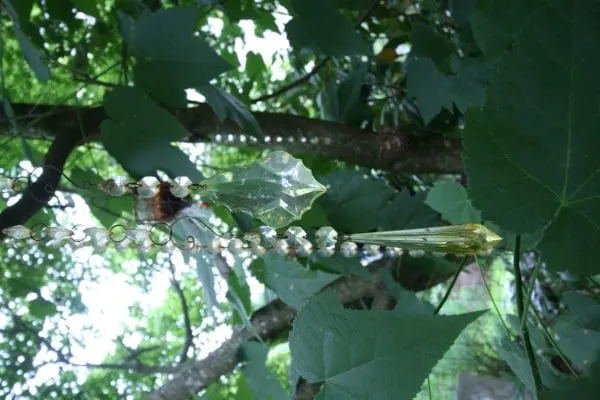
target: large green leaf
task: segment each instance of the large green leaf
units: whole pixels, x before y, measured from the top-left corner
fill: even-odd
[[[31,315],[38,318],[42,319],[53,315],[58,312],[57,308],[55,304],[45,299],[39,297],[29,302],[29,310]]]
[[[23,31],[21,27],[21,23],[27,23],[28,19],[28,15],[31,10],[31,6],[29,1],[25,1],[16,8],[13,4],[14,0],[5,0],[4,5],[7,9],[12,21],[13,28],[18,42],[25,59],[40,82],[47,82],[51,76],[50,70],[45,62],[43,53],[32,44],[29,39]],[[19,3],[23,0],[16,0]]]
[[[343,171],[332,173],[318,180],[329,187],[328,191],[316,201],[328,212],[330,222],[338,232],[364,232],[376,229],[392,230],[417,228],[440,225],[439,215],[424,203],[426,194],[422,192],[412,195],[407,190],[398,192],[382,181],[369,177],[365,178],[362,173],[355,171]]]
[[[194,35],[195,27],[199,17],[199,9],[194,7],[174,7],[167,9],[162,9],[154,13],[146,12],[136,21],[134,26],[125,27],[126,34],[124,38],[135,51],[138,62],[134,71],[136,83],[152,94],[156,98],[172,106],[185,106],[184,89],[192,88],[206,83],[232,67],[199,37]],[[126,24],[129,19],[121,19]]]
[[[318,51],[329,56],[368,55],[372,53],[370,47],[336,8],[330,0],[292,0],[293,8],[297,16],[292,19],[286,26],[287,35],[293,47],[298,48],[307,47]]]
[[[567,306],[572,316],[577,319],[579,325],[583,328],[596,330],[600,331],[600,303],[593,299],[578,292],[568,292],[563,295],[561,301]]]
[[[395,311],[345,311],[334,293],[326,292],[309,300],[299,312],[290,335],[290,347],[298,372],[310,382],[325,381],[317,399],[365,399],[370,398],[393,399],[411,399],[416,395],[433,367],[449,348],[463,329],[484,312],[477,312],[453,316],[437,316]]]
[[[575,379],[563,382],[552,389],[545,389],[540,394],[540,400],[588,399],[594,399],[598,397],[598,393],[600,393],[600,358],[596,355],[596,361],[592,366],[587,374],[580,379]]]
[[[219,119],[221,123],[228,117],[236,122],[244,129],[247,134],[257,135],[262,137],[263,134],[259,125],[253,115],[241,101],[232,95],[214,85],[206,84],[197,87],[196,89],[205,96],[207,102]]]
[[[481,213],[472,206],[471,202],[468,198],[468,194],[463,186],[455,182],[443,181],[438,181],[428,193],[426,203],[432,208],[441,213],[443,219],[452,224],[477,223],[481,223]]]
[[[298,261],[282,257],[275,253],[270,251],[253,261],[251,265],[251,270],[258,280],[265,284],[268,288],[272,290],[288,305],[296,309],[300,308],[306,300],[330,283],[339,278],[339,275],[326,273],[316,270],[312,270],[302,266]]]
[[[488,1],[482,2],[473,18],[479,43],[487,53],[503,55],[498,72],[493,78],[485,107],[470,111],[467,115],[464,137],[466,169],[470,179],[470,194],[474,204],[483,212],[483,217],[499,224],[502,228],[518,232],[534,232],[544,230],[544,235],[538,247],[553,271],[569,269],[578,274],[591,274],[599,272],[595,254],[600,238],[600,127],[599,123],[600,89],[597,73],[600,68],[600,47],[593,38],[600,36],[600,2],[589,0],[574,2],[564,0],[521,2]]]
[[[202,176],[186,154],[171,145],[171,141],[176,141],[189,134],[187,130],[170,114],[155,103],[137,88],[118,87],[106,94],[104,101],[104,107],[110,119],[103,121],[101,128],[101,139],[107,151],[121,163],[125,170],[137,179],[144,176],[155,175],[157,170],[161,170],[173,177],[184,175],[195,181],[201,180]]]
[[[478,60],[461,59],[455,56],[451,56],[450,65],[452,73],[448,75],[440,71],[431,59],[419,56],[414,58],[408,63],[407,77],[407,91],[408,95],[415,97],[421,115],[426,125],[444,109],[453,112],[454,106],[463,113],[470,107],[483,105],[485,101],[485,85],[487,77],[488,68]]]

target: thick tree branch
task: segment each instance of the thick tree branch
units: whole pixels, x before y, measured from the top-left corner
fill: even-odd
[[[382,169],[399,173],[436,173],[443,174],[463,172],[462,148],[460,140],[442,138],[438,135],[428,134],[411,136],[395,133],[375,133],[339,123],[285,114],[262,112],[253,113],[267,138],[259,138],[251,136],[235,122],[227,119],[221,125],[209,105],[201,104],[196,107],[171,111],[174,115],[191,134],[183,141],[213,143],[244,147],[282,149],[295,154],[308,154],[338,160],[368,168]],[[52,138],[65,133],[79,137],[83,129],[88,141],[99,141],[100,123],[107,117],[102,107],[45,106],[24,104],[13,104],[13,109],[22,127],[23,135],[27,137],[45,137]],[[0,131],[10,132],[10,125],[8,119],[0,116]],[[82,125],[73,126],[72,121],[82,120]]]

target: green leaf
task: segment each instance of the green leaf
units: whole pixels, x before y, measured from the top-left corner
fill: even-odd
[[[320,269],[328,270],[344,276],[357,276],[369,280],[373,280],[374,278],[367,269],[362,266],[358,258],[349,258],[345,257],[338,252],[334,253],[332,256],[328,257],[323,256],[315,252],[311,256],[310,261],[310,265]]]
[[[293,308],[298,309],[303,305],[305,301],[330,283],[339,278],[339,275],[330,274],[305,268],[298,261],[284,258],[273,252],[268,252],[263,255],[252,262],[251,269],[256,278],[280,297],[282,301]]]
[[[13,0],[5,0],[4,4],[11,18],[14,31],[24,57],[27,62],[39,81],[43,83],[47,82],[51,77],[51,72],[44,60],[44,56],[42,52],[35,47],[29,40],[21,28],[21,21],[27,21],[29,18],[25,18],[25,14],[28,14],[32,9],[25,4],[20,4],[17,9],[13,4]],[[20,2],[22,0],[16,0]]]
[[[600,331],[594,330],[586,329],[579,324],[576,317],[566,314],[558,317],[553,327],[553,331],[556,337],[558,345],[567,358],[580,367],[583,368],[591,364],[594,360],[593,358],[595,354],[600,354]]]
[[[375,393],[377,398],[409,399],[414,397],[436,363],[451,346],[461,331],[484,312],[477,312],[453,316],[439,316],[404,313],[396,311],[345,311],[334,293],[325,292],[310,299],[300,310],[293,324],[293,329],[290,335],[290,348],[299,373],[310,382],[325,381],[318,399],[337,399],[341,398],[360,399],[372,398]]]
[[[187,155],[177,148],[172,146],[170,142],[178,140],[188,135],[187,131],[171,114],[157,105],[138,89],[132,88],[119,87],[106,94],[104,101],[104,107],[110,119],[102,121],[100,138],[106,149],[124,168],[127,172],[137,179],[146,176],[155,175],[157,170],[161,170],[173,177],[184,175],[196,182],[203,178],[200,173]]]
[[[481,223],[481,213],[473,207],[466,191],[464,187],[458,183],[446,181],[438,181],[428,193],[426,201],[426,204],[441,214],[443,219],[452,224],[477,223]]]
[[[250,316],[249,316],[252,310],[250,289],[246,282],[242,282],[237,275],[233,273],[229,275],[228,282],[228,290],[226,296],[235,311],[233,323],[235,324],[242,323],[248,327],[251,325]]]
[[[394,298],[396,302],[395,310],[405,314],[419,314],[432,315],[435,309],[435,307],[430,303],[421,300],[412,292],[403,287],[403,286],[394,280],[389,271],[385,270],[380,274],[382,280],[388,291]]]
[[[447,39],[439,33],[430,25],[419,22],[412,24],[411,33],[411,56],[418,56],[427,58],[433,61],[436,67],[440,69],[444,73],[450,73],[450,69],[449,62],[451,57],[456,51],[455,46]]]
[[[351,124],[364,113],[361,112],[363,107],[368,107],[365,100],[361,98],[363,87],[366,83],[367,65],[363,63],[354,68],[340,83],[334,80],[328,82],[323,91],[319,94],[320,100],[321,118],[337,122]]]
[[[205,42],[194,34],[195,26],[199,16],[199,9],[194,7],[174,7],[167,9],[162,9],[154,13],[144,12],[133,28],[125,29],[129,32],[133,31],[133,35],[128,34],[123,37],[135,51],[138,62],[134,71],[136,84],[141,86],[159,100],[173,107],[180,107],[185,106],[185,98],[184,89],[196,87],[207,83],[232,67]]]
[[[76,9],[88,15],[96,18],[100,17],[98,9],[98,2],[95,0],[71,0]]]
[[[47,300],[39,297],[33,300],[28,303],[29,309],[30,314],[35,317],[43,319],[44,318],[54,315],[58,312],[57,308],[55,304]]]
[[[595,330],[600,330],[600,305],[597,301],[578,292],[567,292],[562,295],[561,301],[566,305],[570,312],[570,314],[578,320],[578,324],[583,328]]]
[[[228,117],[235,121],[244,129],[246,133],[256,135],[262,137],[263,133],[259,125],[254,116],[240,100],[223,90],[213,85],[207,84],[196,88],[199,92],[205,96],[207,102],[218,117],[220,124]]]
[[[372,51],[369,46],[329,0],[291,0],[296,16],[286,24],[287,36],[294,48],[310,48],[332,57],[355,55],[370,55]]]
[[[492,38],[511,42],[514,46],[504,56],[488,91],[486,107],[468,112],[464,134],[464,146],[466,169],[470,179],[470,196],[485,218],[498,224],[504,229],[525,233],[545,230],[538,247],[551,270],[560,271],[567,269],[580,276],[599,272],[595,254],[600,234],[600,171],[597,161],[600,157],[600,133],[597,119],[600,91],[595,78],[600,67],[600,51],[596,45],[590,46],[589,38],[597,36],[600,29],[600,3],[593,1],[520,2],[515,0],[510,2],[485,1],[478,11],[479,19],[490,22],[489,26],[478,25],[480,41],[489,48]],[[531,12],[509,18],[505,13],[527,8],[532,8]],[[535,11],[535,17],[523,20]]]
[[[470,107],[483,105],[485,101],[485,85],[488,69],[476,61],[462,59],[452,56],[451,66],[453,74],[447,75],[439,71],[431,59],[419,56],[412,59],[407,68],[407,93],[415,98],[423,120],[427,124],[444,109],[453,112],[454,106],[463,113]]]
[[[553,400],[576,399],[595,399],[600,391],[600,359],[596,355],[596,361],[589,370],[581,379],[575,380],[571,380],[563,382],[551,389],[544,389],[540,394],[540,400]]]
[[[412,195],[407,191],[398,192],[383,182],[370,177],[365,178],[363,174],[356,171],[342,171],[332,173],[319,179],[324,185],[328,185],[330,189],[316,202],[328,211],[330,224],[340,233],[351,233],[365,232],[377,229],[389,230],[419,228],[440,225],[439,215],[424,203],[426,194],[422,192]]]
[[[252,393],[256,399],[274,400],[285,400],[289,399],[289,395],[284,390],[276,375],[265,365],[269,348],[263,344],[255,342],[247,342],[241,345],[241,349],[247,361],[242,367],[242,372]]]
[[[533,377],[529,361],[525,352],[519,345],[503,337],[499,344],[498,351],[500,355],[507,363],[518,378],[530,391],[535,392]],[[542,381],[545,386],[550,386],[554,384],[556,377],[546,362],[540,358],[536,356],[536,362]]]

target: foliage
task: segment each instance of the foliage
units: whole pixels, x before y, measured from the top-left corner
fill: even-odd
[[[506,239],[494,254],[469,259],[496,278],[499,263],[505,263],[501,281],[512,285],[491,285],[492,301],[481,307],[445,304],[440,315],[433,313],[448,287],[460,260],[454,255],[404,253],[400,258],[282,257],[271,250],[251,262],[243,257],[188,255],[157,247],[148,252],[80,249],[75,246],[42,247],[33,242],[0,245],[0,395],[4,398],[47,399],[146,398],[168,389],[176,400],[194,391],[203,399],[287,399],[308,392],[311,398],[424,398],[426,383],[444,382],[438,397],[451,397],[452,371],[462,368],[517,380],[540,398],[561,398],[568,392],[583,398],[597,395],[600,333],[600,296],[595,255],[600,229],[598,94],[600,3],[595,0],[472,1],[266,0],[257,1],[127,0],[7,0],[1,3],[0,52],[0,128],[0,174],[26,186],[36,167],[62,172],[60,184],[45,188],[56,196],[25,211],[17,207],[32,199],[1,193],[0,231],[15,219],[30,227],[136,225],[132,201],[106,197],[92,185],[114,176],[200,179],[256,160],[281,147],[300,159],[328,189],[296,223],[312,234],[318,226],[331,225],[341,234],[482,222]],[[214,233],[199,221],[180,226],[176,233],[212,243],[223,228],[246,232],[262,222],[209,201],[185,209],[215,227]],[[519,265],[508,260],[520,242]],[[524,307],[508,295],[526,293]],[[489,295],[485,280],[473,292]],[[413,294],[433,287],[434,296]],[[273,354],[288,343],[290,351]]]

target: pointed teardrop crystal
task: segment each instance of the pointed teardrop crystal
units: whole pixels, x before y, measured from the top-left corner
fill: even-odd
[[[159,188],[160,182],[156,177],[148,176],[143,178],[138,182],[137,193],[140,197],[145,198],[152,198],[156,196],[159,192]]]
[[[318,250],[318,254],[319,254],[325,257],[331,257],[335,252],[335,246],[331,246],[329,247],[320,247]]]
[[[20,240],[23,239],[27,238],[31,236],[31,229],[25,226],[21,225],[17,225],[15,226],[9,227],[2,230],[2,233],[14,239]]]
[[[283,256],[288,254],[289,250],[289,246],[286,240],[284,239],[281,239],[277,240],[274,246],[276,253]]]
[[[97,186],[99,189],[108,194],[115,197],[122,196],[130,191],[127,185],[127,179],[122,176],[117,176],[117,177],[106,180]]]
[[[268,154],[264,159],[247,166],[216,174],[201,182],[202,194],[214,202],[219,202],[230,209],[245,212],[271,226],[275,228],[280,228],[301,217],[311,206],[315,199],[325,192],[326,188],[314,178],[311,171],[303,165],[302,161],[283,151],[275,151]]]

